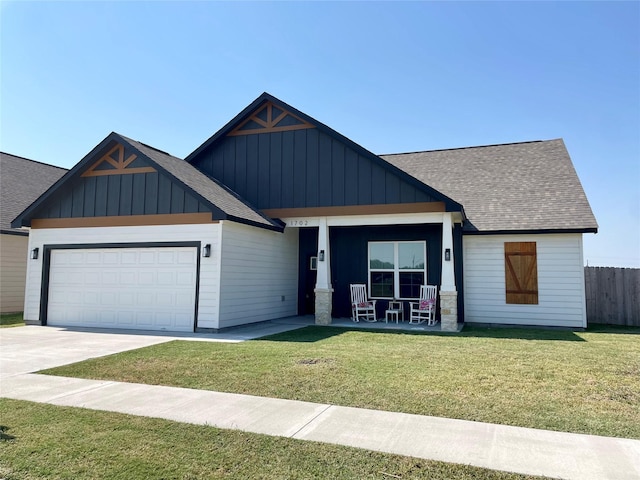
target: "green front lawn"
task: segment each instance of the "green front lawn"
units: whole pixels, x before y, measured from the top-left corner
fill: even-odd
[[[584,332],[531,329],[492,329],[467,326],[462,334],[454,335],[367,332],[327,327],[311,327],[238,344],[176,341],[49,370],[47,374],[177,386],[437,416],[564,431],[633,438],[640,438],[640,329],[605,328]]]
[[[115,480],[158,479],[375,479],[388,480],[396,478],[470,480],[478,479],[499,480],[533,479],[537,477],[498,472],[480,468],[430,461],[351,448],[179,423],[169,421],[75,408],[53,406],[13,400],[0,399],[0,478],[7,480],[70,479],[74,480],[104,478]]]
[[[18,313],[0,314],[0,328],[20,326],[24,326],[23,313],[19,312]]]

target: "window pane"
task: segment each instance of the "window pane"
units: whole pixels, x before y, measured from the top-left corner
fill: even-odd
[[[424,252],[424,243],[398,243],[398,253],[399,269],[424,269],[425,265]]]
[[[393,243],[370,243],[369,247],[370,269],[394,269],[394,247]]]
[[[394,274],[391,272],[371,272],[371,297],[381,297],[394,298]]]
[[[400,283],[399,288],[400,298],[419,298],[420,294],[420,286],[424,284],[424,273],[418,272],[399,272],[399,281]]]

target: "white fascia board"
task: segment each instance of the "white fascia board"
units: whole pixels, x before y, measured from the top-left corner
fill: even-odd
[[[280,218],[289,227],[316,227],[320,225],[321,218],[326,218],[327,226],[354,226],[377,225],[419,224],[439,224],[443,223],[443,213],[416,213],[396,214],[362,215],[330,216],[326,217],[294,217]],[[461,223],[461,215],[456,213],[452,215],[454,223]]]

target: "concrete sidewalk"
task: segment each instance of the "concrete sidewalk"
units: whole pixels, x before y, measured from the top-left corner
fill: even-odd
[[[5,332],[1,332],[3,350],[0,368],[4,373],[0,383],[0,397],[117,412],[272,435],[344,445],[434,460],[473,465],[498,470],[578,480],[602,479],[623,480],[640,479],[640,441],[524,428],[313,403],[189,389],[49,376],[15,371],[11,373],[6,371],[4,347],[8,345]],[[101,333],[52,331],[46,327],[23,327],[43,330],[10,333],[16,342],[25,335],[39,336],[51,346],[51,336],[57,337],[58,348],[62,349],[83,339],[89,344],[98,345],[107,338]],[[124,349],[134,348],[135,338],[127,338],[120,343]],[[142,337],[138,342],[145,344],[170,340],[174,338],[153,339]],[[22,347],[34,347],[38,342],[23,342]],[[18,362],[23,371],[27,364]],[[76,362],[79,355],[76,351],[73,356]]]
[[[0,396],[8,398],[138,415],[244,431],[345,445],[427,459],[466,464],[513,472],[579,480],[640,479],[640,441],[530,429],[483,423],[269,398],[170,387],[25,374],[4,378],[0,387]]]

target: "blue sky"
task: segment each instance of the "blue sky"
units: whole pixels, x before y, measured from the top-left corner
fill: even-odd
[[[591,265],[640,267],[640,2],[559,2],[439,3],[417,2],[229,3],[209,2],[0,2],[0,150],[63,167],[71,167],[113,130],[184,158],[265,90],[378,154],[559,138],[564,139],[600,226],[598,235],[585,234],[585,260]]]

